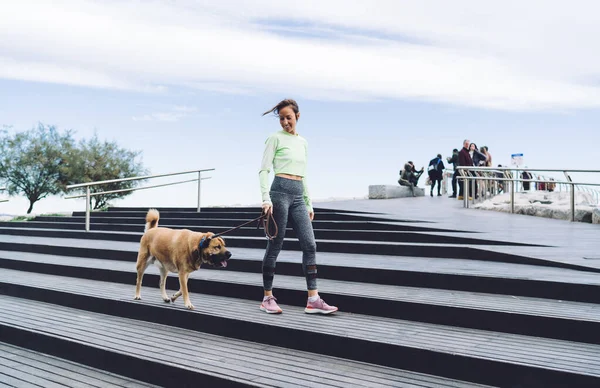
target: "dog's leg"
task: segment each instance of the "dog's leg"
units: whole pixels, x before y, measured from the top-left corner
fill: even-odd
[[[171,302],[173,302],[174,303],[178,297],[179,297],[183,294],[182,293],[181,289],[179,290],[174,294],[173,294],[171,298]]]
[[[168,272],[169,271],[163,267],[165,266],[160,266],[160,286],[161,296],[164,302],[168,303],[172,301],[171,300],[168,296],[165,289]]]
[[[194,309],[194,307],[189,298],[187,283],[189,275],[189,273],[184,273],[180,272],[179,274],[180,286],[180,290],[183,296],[184,300],[184,304],[186,308],[190,309]]]
[[[136,262],[137,276],[136,285],[135,300],[141,300],[141,289],[142,281],[144,273],[148,266],[149,266],[150,262],[149,258],[150,258],[149,252],[140,251],[138,254],[137,263]]]

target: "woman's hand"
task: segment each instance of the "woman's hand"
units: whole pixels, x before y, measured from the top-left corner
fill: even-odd
[[[314,211],[309,211],[309,217],[312,222],[314,218]]]
[[[273,209],[272,204],[268,203],[266,203],[262,205],[262,210],[263,214],[268,215],[270,215],[273,211]]]

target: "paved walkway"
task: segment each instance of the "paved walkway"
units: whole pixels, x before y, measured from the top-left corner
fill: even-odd
[[[397,218],[436,223],[435,227],[453,230],[476,231],[482,234],[476,237],[496,240],[539,244],[547,247],[519,247],[487,246],[486,249],[538,258],[548,259],[600,269],[600,225],[573,222],[538,217],[464,208],[462,201],[445,197],[423,197],[380,200],[356,200],[324,202],[316,202],[314,206],[334,209],[373,212],[378,213],[384,218]],[[453,233],[453,235],[469,237],[466,233]]]

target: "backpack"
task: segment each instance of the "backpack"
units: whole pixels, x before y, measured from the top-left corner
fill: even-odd
[[[428,173],[429,172],[436,170],[434,171],[439,171],[438,168],[441,161],[441,159],[440,158],[435,158],[430,161],[428,169]],[[435,160],[437,159],[437,163],[435,163]]]

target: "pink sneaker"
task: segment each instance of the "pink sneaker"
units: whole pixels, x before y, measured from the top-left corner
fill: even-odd
[[[307,305],[305,309],[305,313],[314,314],[330,314],[338,311],[338,308],[334,306],[329,306],[324,300],[319,298],[317,301],[313,302],[307,301]]]
[[[282,309],[278,306],[276,302],[276,298],[273,296],[269,296],[267,299],[262,302],[260,306],[260,310],[265,312],[269,314],[278,314],[282,313]]]

